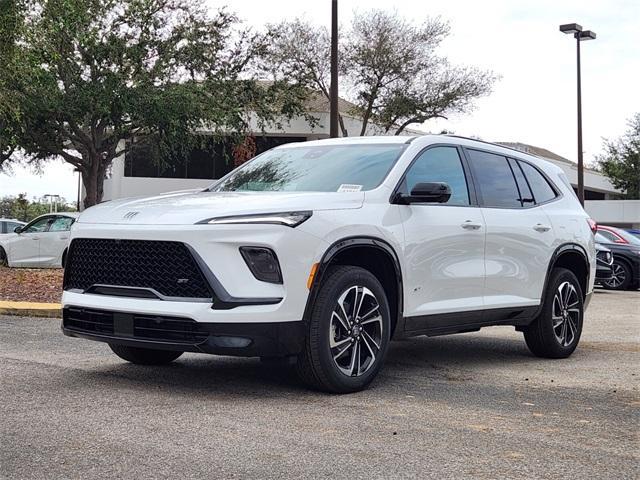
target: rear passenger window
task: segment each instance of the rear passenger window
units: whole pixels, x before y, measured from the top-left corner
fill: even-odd
[[[451,205],[466,206],[470,204],[467,183],[459,154],[456,147],[432,147],[422,153],[408,170],[405,179],[407,193],[411,192],[414,186],[419,183],[438,182],[445,182],[450,186],[452,193],[446,205]]]
[[[519,163],[528,181],[534,196],[536,204],[547,202],[557,197],[556,193],[541,173],[533,166],[525,162],[519,161]]]
[[[522,206],[520,199],[520,194],[510,166],[506,158],[500,155],[474,150],[467,150],[472,166],[473,170],[481,191],[483,205],[487,207],[518,208]]]
[[[511,167],[513,173],[515,177],[520,196],[520,199],[522,206],[534,204],[534,199],[526,179],[523,174],[521,169],[518,165],[517,161],[513,159],[508,159],[509,163]]]

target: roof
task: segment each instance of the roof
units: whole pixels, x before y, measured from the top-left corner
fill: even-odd
[[[324,94],[318,91],[312,91],[309,96],[305,101],[306,107],[309,112],[330,112],[330,103]],[[357,106],[351,102],[350,102],[340,97],[338,99],[338,111],[342,114],[353,116],[357,114]]]

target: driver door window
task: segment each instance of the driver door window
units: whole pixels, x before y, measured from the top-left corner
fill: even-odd
[[[445,205],[470,206],[470,201],[466,178],[458,151],[456,147],[441,146],[443,147],[434,147],[427,150],[420,155],[407,171],[405,179],[405,186],[408,194],[418,183],[439,182],[444,182],[448,184],[451,189],[452,193]]]
[[[46,231],[49,224],[53,219],[50,217],[46,217],[29,224],[23,231],[23,233],[40,233]]]

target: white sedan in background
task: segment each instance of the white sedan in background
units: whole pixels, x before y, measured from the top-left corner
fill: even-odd
[[[10,267],[35,267],[48,268],[63,267],[69,242],[69,232],[79,213],[75,212],[60,212],[39,216],[23,227],[16,228],[15,232],[0,237],[0,265],[6,264]]]

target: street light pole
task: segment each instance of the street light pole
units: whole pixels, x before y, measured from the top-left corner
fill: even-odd
[[[584,206],[585,197],[584,192],[584,173],[583,150],[582,125],[582,109],[581,86],[581,67],[580,42],[584,40],[596,39],[596,33],[589,30],[583,30],[581,26],[576,23],[560,25],[560,31],[567,34],[573,34],[576,40],[577,48],[576,52],[577,58],[577,132],[578,154],[577,158],[578,162],[577,170],[578,190],[578,197],[582,206]]]
[[[578,197],[582,206],[584,206],[584,173],[583,152],[582,129],[582,110],[581,87],[581,71],[580,48],[580,38],[578,33],[576,33],[577,57],[577,123],[578,163]]]
[[[332,0],[331,38],[331,74],[330,97],[330,137],[335,138],[339,136],[338,125],[338,40],[338,0]]]

